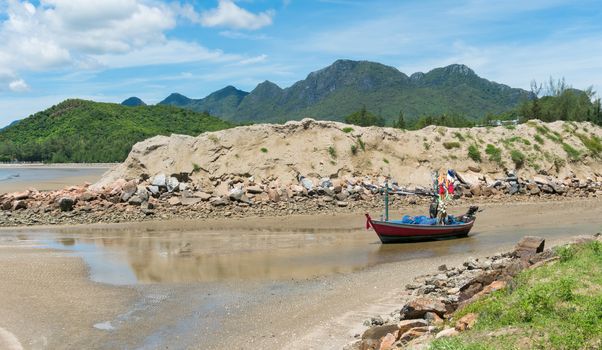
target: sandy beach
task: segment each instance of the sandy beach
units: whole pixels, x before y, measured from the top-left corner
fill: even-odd
[[[568,202],[494,204],[486,206],[472,235],[466,239],[403,245],[381,246],[372,232],[364,231],[361,214],[346,214],[290,217],[284,223],[280,217],[228,220],[183,221],[4,229],[0,230],[0,279],[7,282],[0,285],[0,298],[4,305],[0,310],[0,344],[19,344],[23,349],[121,348],[219,349],[236,348],[339,349],[363,330],[362,321],[379,314],[387,314],[401,307],[405,296],[400,294],[404,285],[418,275],[432,271],[440,264],[455,265],[470,256],[478,257],[509,249],[524,235],[533,234],[546,237],[548,245],[565,240],[572,235],[598,232],[602,229],[599,199]],[[95,281],[103,259],[114,260],[124,256],[124,264],[134,271],[134,282],[122,285]],[[77,247],[97,246],[109,253],[85,255]],[[61,242],[61,249],[47,249],[48,241]],[[311,260],[318,260],[326,269],[316,269]],[[236,274],[242,268],[248,269],[243,273]],[[275,266],[266,272],[266,266]]]

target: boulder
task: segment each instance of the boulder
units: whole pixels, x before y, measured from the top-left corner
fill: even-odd
[[[215,207],[218,207],[225,206],[228,204],[228,200],[222,197],[215,197],[211,199],[210,200],[210,204]]]
[[[75,205],[75,199],[71,197],[61,197],[58,202],[58,203],[60,210],[64,212],[73,210],[73,206]]]
[[[403,320],[399,322],[397,326],[399,330],[399,333],[402,334],[411,329],[417,327],[424,327],[428,326],[428,324],[426,320],[422,319],[410,319],[406,320]]]
[[[312,191],[313,189],[313,183],[310,179],[303,177],[301,177],[300,181],[302,186],[308,191]]]
[[[381,339],[379,350],[388,350],[392,349],[393,345],[395,342],[397,337],[397,333],[393,334],[389,332],[386,336]]]
[[[27,209],[27,202],[24,200],[15,200],[12,207],[13,210],[26,209]]]
[[[128,201],[128,204],[138,206],[140,206],[144,201],[141,197],[137,195],[133,195]]]
[[[88,202],[94,200],[98,197],[96,193],[86,191],[88,192],[84,192],[79,198],[79,200],[86,202]]]
[[[180,197],[178,196],[174,196],[170,198],[169,197],[168,201],[167,201],[169,205],[173,206],[177,206],[182,204],[182,201]]]
[[[535,236],[525,236],[518,242],[514,250],[514,255],[518,257],[523,258],[527,257],[543,252],[545,243],[545,239]]]
[[[204,192],[196,192],[194,195],[194,197],[200,198],[203,201],[207,201],[212,197],[211,194]]]
[[[394,333],[399,331],[399,329],[397,325],[380,325],[382,326],[378,326],[372,327],[368,329],[363,333],[362,338],[363,339],[372,339],[379,340],[385,336],[390,333]]]
[[[3,210],[8,210],[12,209],[13,204],[12,201],[13,200],[4,200],[0,205],[0,209]]]
[[[158,197],[160,194],[159,187],[155,185],[149,185],[151,186],[147,186],[147,189],[153,197]]]
[[[429,327],[416,327],[409,330],[404,333],[399,337],[399,341],[404,342],[408,342],[419,337],[420,337],[429,331]]]
[[[270,188],[267,193],[270,200],[270,201],[275,202],[279,202],[280,200],[280,195],[277,189]]]
[[[155,176],[150,184],[153,186],[162,187],[166,187],[166,181],[167,179],[165,174],[161,173],[156,175]]]
[[[448,337],[452,337],[457,335],[460,333],[454,328],[446,328],[439,332],[435,337],[435,339],[443,338]]]
[[[238,188],[234,188],[230,190],[228,196],[232,201],[241,201],[244,194],[244,192],[242,189]]]
[[[411,301],[404,306],[400,311],[401,315],[401,319],[415,319],[422,318],[427,312],[431,312],[435,313],[441,317],[446,313],[446,309],[444,304],[440,301],[430,298],[425,297],[421,297]]]
[[[178,189],[179,191],[179,184],[180,184],[179,180],[175,177],[172,176],[172,177],[167,178],[166,183],[167,190],[168,192],[172,192]]]
[[[455,325],[455,329],[459,332],[461,332],[473,328],[475,323],[476,323],[478,315],[474,313],[469,313],[464,316],[457,321]]]
[[[337,201],[336,204],[338,207],[346,207],[348,206],[348,202],[344,201]]]
[[[21,200],[28,199],[30,195],[30,191],[29,190],[25,190],[27,191],[13,193],[12,195],[13,199],[17,200]]]
[[[262,188],[260,186],[256,185],[252,186],[247,187],[247,192],[253,194],[259,194],[264,192]]]

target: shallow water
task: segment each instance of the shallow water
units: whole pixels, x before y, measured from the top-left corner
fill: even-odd
[[[222,224],[216,225],[201,221],[163,222],[96,227],[77,226],[67,229],[53,229],[10,232],[0,232],[0,236],[27,245],[69,251],[84,260],[89,267],[91,280],[118,285],[139,284],[238,281],[280,281],[310,278],[341,273],[348,273],[385,263],[474,252],[475,256],[484,250],[513,243],[526,234],[541,235],[550,239],[564,237],[571,234],[592,233],[600,229],[602,219],[586,220],[566,218],[537,218],[538,212],[530,213],[533,220],[499,220],[504,210],[498,208],[495,212],[481,213],[469,237],[449,240],[406,244],[381,245],[373,231],[365,231],[360,216],[349,216],[342,224],[328,223],[328,218],[321,218],[322,225],[306,221],[306,227],[279,222],[249,224],[246,228],[244,220],[235,225]]]
[[[75,167],[71,168],[36,166],[19,167],[5,166],[0,166],[0,193],[12,191],[20,191],[32,187],[41,190],[51,190],[61,188],[70,184],[81,184],[86,181],[93,182],[97,181],[108,168],[85,167]]]

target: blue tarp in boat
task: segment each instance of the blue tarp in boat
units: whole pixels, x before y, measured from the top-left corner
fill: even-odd
[[[406,224],[425,225],[437,225],[437,218],[432,218],[425,216],[419,215],[421,216],[412,216],[406,215],[400,220],[392,220],[389,222],[396,223]],[[448,215],[446,225],[456,225],[463,224],[457,218],[451,215]]]

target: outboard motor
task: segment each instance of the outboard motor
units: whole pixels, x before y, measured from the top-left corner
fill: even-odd
[[[468,222],[474,219],[477,212],[479,208],[477,207],[479,206],[471,206],[466,213],[461,217],[461,221],[464,222]]]

